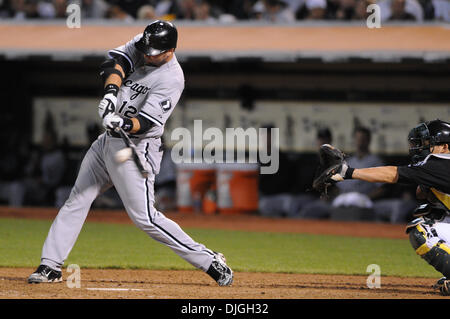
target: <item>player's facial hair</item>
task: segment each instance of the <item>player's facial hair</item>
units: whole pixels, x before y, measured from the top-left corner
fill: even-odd
[[[148,66],[159,67],[166,63],[170,60],[171,56],[172,55],[168,55],[166,56],[157,63],[155,63],[157,64],[153,63],[150,62],[145,64]],[[164,54],[163,52],[162,54]]]

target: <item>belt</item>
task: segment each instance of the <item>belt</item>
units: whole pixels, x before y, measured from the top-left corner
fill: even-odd
[[[111,137],[117,138],[121,138],[120,134],[110,130],[106,130],[106,134]],[[163,151],[164,149],[164,145],[161,140],[161,144],[159,148],[159,152]],[[138,136],[134,135],[127,135],[131,138],[139,138]]]

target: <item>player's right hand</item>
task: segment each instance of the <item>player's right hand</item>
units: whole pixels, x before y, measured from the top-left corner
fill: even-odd
[[[109,114],[113,113],[115,112],[115,108],[117,101],[117,97],[110,93],[107,93],[100,102],[98,108],[99,116],[103,119]]]
[[[122,127],[124,121],[123,120],[120,116],[114,113],[108,113],[104,118],[102,123],[105,128],[105,129],[109,129],[113,130],[117,127]]]

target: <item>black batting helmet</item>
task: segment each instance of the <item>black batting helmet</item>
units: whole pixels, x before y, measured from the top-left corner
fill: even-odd
[[[144,31],[141,39],[135,43],[135,47],[141,52],[147,55],[154,56],[173,48],[176,48],[178,35],[176,27],[170,22],[159,20],[157,20],[147,26]]]
[[[437,119],[432,121],[421,123],[410,131],[408,136],[409,146],[409,152],[413,162],[417,162],[424,159],[428,155],[431,153],[430,148],[436,145],[446,144],[450,144],[450,123]]]

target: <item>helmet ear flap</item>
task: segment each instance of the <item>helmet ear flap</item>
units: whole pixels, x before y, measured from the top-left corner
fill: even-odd
[[[427,124],[429,128],[431,139],[431,141],[430,141],[433,146],[436,145],[446,144],[450,143],[450,123],[437,119],[427,123]]]

